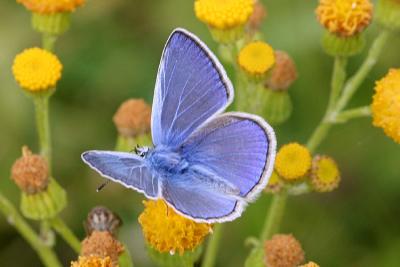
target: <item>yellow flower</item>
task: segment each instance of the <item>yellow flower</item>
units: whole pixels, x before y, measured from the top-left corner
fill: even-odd
[[[331,158],[327,156],[316,156],[313,160],[312,164],[311,177],[311,183],[315,191],[320,192],[328,192],[333,190],[338,187],[340,180],[340,173],[337,165],[335,161]]]
[[[299,241],[291,234],[275,234],[271,239],[266,241],[264,246],[265,252],[265,265],[269,267],[290,267],[297,266],[304,261],[304,252]]]
[[[319,267],[319,265],[313,262],[307,262],[309,263],[299,266],[300,267]]]
[[[182,255],[184,251],[192,250],[202,242],[206,235],[210,233],[212,229],[212,225],[203,223],[197,223],[178,214],[162,200],[150,201],[144,201],[145,209],[139,218],[139,223],[141,224],[144,236],[148,243],[159,252],[168,252],[173,253],[178,252]]]
[[[211,27],[219,29],[224,30],[244,25],[248,20],[253,11],[254,0],[197,0],[194,4],[195,13],[198,19],[207,24]]]
[[[256,41],[248,44],[239,52],[238,59],[238,63],[243,70],[251,76],[257,77],[264,76],[270,68],[274,65],[275,61],[275,56],[273,48],[268,44],[264,42],[260,41]]]
[[[116,267],[111,261],[110,257],[102,258],[95,256],[90,256],[88,257],[79,257],[78,261],[72,262],[71,263],[71,267]]]
[[[307,174],[311,166],[312,159],[309,150],[305,147],[297,143],[289,143],[291,144],[284,145],[278,152],[276,157],[275,168],[279,175],[283,178],[287,180],[295,180],[300,178]]]
[[[17,2],[22,4],[29,10],[36,13],[43,14],[49,14],[65,12],[72,12],[78,7],[84,4],[85,0],[17,0]]]
[[[375,94],[373,97],[372,108],[373,124],[374,126],[383,128],[385,134],[391,138],[398,143],[400,143],[400,69],[391,69],[387,75],[380,80],[376,82],[375,90]]]
[[[322,25],[330,32],[340,36],[346,37],[353,36],[362,31],[370,24],[372,18],[373,4],[368,0],[320,0],[319,5],[316,10],[317,18],[321,25]]]
[[[55,88],[57,82],[61,77],[62,65],[57,57],[53,54],[41,48],[31,48],[25,50],[15,57],[12,69],[15,78],[19,85],[26,90],[34,92],[37,91],[41,91]]]

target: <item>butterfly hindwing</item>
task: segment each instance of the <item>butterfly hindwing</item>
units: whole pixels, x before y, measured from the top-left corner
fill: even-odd
[[[204,125],[189,137],[182,147],[182,151],[185,158],[190,164],[203,166],[209,169],[217,175],[240,189],[240,196],[249,200],[253,198],[265,187],[272,172],[275,154],[276,144],[275,134],[271,127],[261,118],[257,116],[238,112],[231,112],[216,116],[212,121]]]
[[[132,153],[104,151],[93,150],[82,153],[82,158],[85,163],[98,172],[104,177],[121,184],[127,187],[143,193],[149,198],[155,198],[158,196],[159,188],[159,182],[158,178],[153,176],[146,166],[142,158]]]
[[[162,195],[165,200],[179,213],[184,216],[192,219],[198,222],[204,222],[211,223],[232,220],[240,215],[244,204],[236,199],[222,195],[215,191],[211,190],[207,185],[196,182],[199,178],[198,175],[189,172],[184,175],[177,175],[168,180],[163,184]]]
[[[229,105],[233,98],[233,91],[231,83],[227,77],[223,68],[211,51],[194,35],[182,29],[177,29],[171,35],[165,47],[160,64],[154,94],[152,114],[152,135],[154,146],[162,145],[174,148],[179,145],[197,128],[213,115],[223,110]]]

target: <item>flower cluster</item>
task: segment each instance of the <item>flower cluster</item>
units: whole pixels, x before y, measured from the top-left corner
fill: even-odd
[[[172,253],[178,252],[182,254],[186,251],[191,251],[199,245],[208,234],[212,232],[212,225],[204,223],[197,223],[176,213],[173,209],[169,207],[167,203],[162,200],[153,201],[152,199],[148,201],[144,201],[145,209],[139,218],[139,223],[141,224],[144,236],[149,245],[161,253],[167,252]]]
[[[318,192],[328,192],[333,190],[338,187],[340,180],[340,173],[337,164],[331,157],[318,155],[313,157],[308,149],[304,146],[297,143],[290,143],[281,147],[277,154],[275,165],[275,170],[266,188],[266,191],[274,193],[280,192],[283,188],[287,188],[291,192],[295,194],[307,192],[311,190]]]

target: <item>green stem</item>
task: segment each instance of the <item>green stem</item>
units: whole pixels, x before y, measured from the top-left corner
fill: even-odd
[[[201,267],[213,267],[215,264],[216,257],[218,252],[218,249],[222,234],[223,226],[222,224],[216,224],[213,230],[213,234],[211,235],[206,248],[205,254]]]
[[[40,151],[41,155],[47,159],[49,168],[50,170],[51,164],[51,141],[49,125],[49,100],[50,94],[35,94],[33,97],[35,107],[36,123],[38,134],[39,139]]]
[[[311,153],[315,152],[316,148],[320,145],[323,140],[327,135],[333,124],[324,120],[317,126],[317,127],[312,134],[307,143],[307,146]]]
[[[334,66],[332,75],[331,86],[331,90],[328,107],[328,110],[332,110],[341,92],[346,76],[346,72],[347,58],[337,56],[336,58],[335,56]]]
[[[9,223],[14,226],[23,238],[29,243],[32,248],[36,251],[44,265],[48,267],[60,267],[62,266],[54,252],[48,246],[44,245],[40,238],[18,212],[11,202],[0,193],[0,210],[6,217]]]
[[[362,106],[364,107],[360,107],[347,110],[343,111],[336,116],[336,120],[335,123],[344,123],[351,119],[356,118],[362,117],[366,117],[371,115],[371,110],[370,106]]]
[[[80,241],[74,234],[70,229],[64,222],[63,220],[58,217],[56,217],[51,220],[51,224],[55,231],[61,235],[61,236],[70,246],[72,248],[76,251],[75,252],[79,254],[81,247],[81,243]]]
[[[47,220],[42,220],[40,223],[40,237],[42,241],[45,245],[50,247],[54,246],[55,242],[55,238],[54,233],[51,228],[50,222]]]
[[[286,205],[287,198],[288,196],[286,192],[284,192],[277,194],[273,195],[272,202],[269,209],[260,238],[260,240],[262,243],[266,240],[272,237],[272,235],[278,232],[283,216]]]
[[[376,63],[387,41],[390,34],[388,31],[382,30],[376,38],[371,46],[367,56],[358,70],[348,81],[344,86],[343,93],[338,102],[334,110],[338,113],[343,110],[349,101],[371,70]]]
[[[51,52],[53,52],[54,51],[55,43],[57,39],[57,35],[47,33],[43,33],[42,38],[42,45],[43,49],[47,50]]]

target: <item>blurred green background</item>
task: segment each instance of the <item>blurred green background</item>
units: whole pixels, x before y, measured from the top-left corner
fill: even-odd
[[[163,46],[170,32],[176,27],[184,27],[194,32],[216,52],[217,47],[206,27],[195,18],[192,0],[162,0],[140,1],[118,0],[88,0],[85,6],[73,14],[72,28],[58,40],[56,51],[64,66],[63,76],[51,103],[51,124],[53,139],[55,176],[69,193],[69,206],[61,215],[80,237],[84,238],[82,223],[91,207],[100,204],[105,205],[120,215],[125,223],[119,236],[129,247],[136,266],[153,266],[146,254],[137,218],[143,208],[141,195],[112,183],[99,194],[95,190],[103,180],[80,161],[81,152],[88,149],[114,149],[116,132],[111,119],[119,104],[127,98],[141,97],[151,103],[157,69]],[[313,194],[290,198],[282,226],[282,232],[294,234],[302,244],[308,260],[312,260],[324,267],[337,266],[400,266],[400,146],[384,135],[381,129],[372,127],[370,118],[354,120],[348,124],[335,127],[318,151],[331,155],[339,162],[343,179],[339,189],[329,194]],[[290,89],[295,111],[290,120],[276,129],[279,145],[292,141],[305,142],[320,119],[327,101],[332,63],[332,59],[323,53],[319,44],[322,30],[315,20],[314,11],[318,1],[281,0],[277,1],[265,1],[269,14],[262,28],[266,40],[275,48],[290,52],[298,67],[299,78]],[[34,123],[33,105],[17,86],[12,77],[11,68],[14,56],[25,48],[40,45],[40,36],[31,30],[29,12],[11,0],[0,0],[0,189],[15,203],[19,203],[19,191],[9,178],[11,164],[21,153],[21,146],[26,145],[37,151],[37,141]],[[226,225],[217,266],[241,267],[250,249],[244,246],[244,238],[259,233],[271,198],[265,194],[254,204],[250,205],[242,218]],[[41,266],[37,256],[0,213],[0,266]],[[389,67],[400,67],[400,38],[393,38],[388,44],[379,62],[360,89],[351,105],[361,105],[370,103],[375,80],[385,75]],[[75,257],[74,252],[59,238],[56,249],[66,267]],[[348,69],[352,74],[366,54],[353,58]],[[379,29],[374,24],[366,31],[368,40],[372,39]]]

